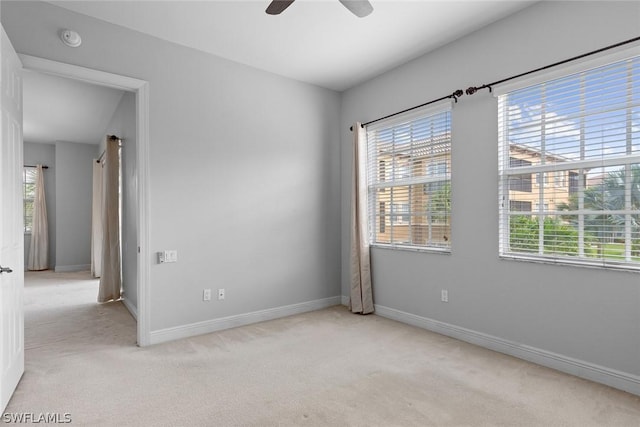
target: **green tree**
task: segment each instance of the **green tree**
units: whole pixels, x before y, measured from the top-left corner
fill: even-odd
[[[619,210],[625,209],[625,203],[626,175],[625,168],[621,168],[620,170],[609,173],[603,183],[603,191],[606,195],[610,209]],[[640,165],[630,165],[630,201],[632,210],[640,210]],[[611,222],[615,224],[625,224],[625,219],[623,215],[615,214],[611,216]],[[638,216],[631,216],[632,228],[638,229],[640,225],[638,222]]]
[[[509,224],[510,226],[510,250],[518,252],[537,252],[539,243],[539,227],[537,218],[533,218],[525,215],[519,215],[515,216],[511,216]]]
[[[432,220],[438,222],[447,223],[450,216],[451,208],[451,187],[449,182],[443,183],[435,183],[437,190],[430,198],[428,202]]]
[[[608,174],[604,181],[603,185],[610,201],[610,205],[612,209],[620,210],[625,209],[625,202],[626,176],[625,167],[619,170]],[[630,201],[631,209],[636,211],[640,210],[640,165],[630,165]],[[640,256],[640,215],[630,215],[632,239],[632,256]],[[624,215],[614,214],[609,217],[611,222],[620,230],[624,230],[625,222],[626,219]]]
[[[559,219],[550,217],[545,217],[543,221],[543,254],[577,255],[578,251],[578,233],[576,229],[570,225],[565,223]],[[530,252],[537,253],[539,249],[539,234],[540,230],[538,217],[534,217],[523,215],[519,215],[510,217],[510,246],[511,250],[519,252]]]
[[[594,211],[617,210],[624,210],[626,206],[625,194],[626,168],[622,167],[618,170],[609,173],[600,184],[586,188],[584,192],[584,209]],[[615,214],[599,214],[595,213],[584,215],[584,225],[585,239],[598,246],[598,255],[602,256],[605,241],[619,234],[623,234],[625,229],[625,215]],[[630,174],[631,209],[640,210],[640,165],[630,165]],[[634,256],[640,256],[640,215],[631,215],[632,249]],[[572,195],[567,203],[558,204],[558,210],[571,211],[578,210],[578,200],[577,195]],[[563,215],[563,219],[577,227],[578,215]]]

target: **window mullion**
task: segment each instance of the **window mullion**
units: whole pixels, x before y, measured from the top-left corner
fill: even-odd
[[[580,212],[578,216],[578,256],[583,257],[585,256],[585,217],[583,213],[584,209],[585,172],[585,168],[580,168],[578,175],[578,209]],[[586,141],[585,126],[586,122],[585,118],[586,112],[586,88],[585,77],[583,73],[580,78],[580,133],[580,161],[584,161],[585,157],[586,147],[585,148]]]
[[[627,164],[625,167],[625,208],[626,212],[625,217],[625,261],[631,262],[632,244],[631,215],[632,207],[632,185],[633,181],[631,165]],[[633,146],[632,135],[633,131],[632,122],[633,118],[632,114],[633,110],[633,65],[632,61],[627,61],[627,77],[626,116],[626,125],[625,129],[626,135],[626,155],[633,155]]]
[[[632,195],[632,171],[630,166],[626,164],[625,169],[625,211],[626,211],[624,216],[625,220],[625,259],[627,262],[631,261],[632,237],[631,227]]]
[[[432,201],[432,196],[431,191],[428,195],[427,210],[426,215],[427,213],[427,242],[430,246],[432,243],[432,210],[433,206]]]
[[[539,189],[538,206],[538,253],[543,256],[544,253],[544,201],[545,179],[544,172],[538,172],[538,179]],[[541,165],[545,165],[546,149],[546,101],[546,86],[544,83],[541,88],[541,110],[540,151],[541,151],[540,160]]]
[[[389,201],[390,199],[389,209],[390,215],[389,219],[390,219],[389,223],[390,237],[390,243],[394,242],[395,223],[394,219],[395,211],[394,205],[395,187],[391,187],[390,190],[390,194]]]
[[[584,169],[580,169],[578,175],[578,212],[579,210],[578,219],[578,252],[579,256],[584,257],[585,255],[585,225],[584,204],[584,194],[585,188]]]
[[[413,206],[413,187],[411,184],[408,188],[408,211],[402,213],[408,215],[408,236],[410,244],[413,244],[413,211],[414,213]]]

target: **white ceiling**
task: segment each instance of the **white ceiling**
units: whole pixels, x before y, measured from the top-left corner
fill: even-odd
[[[364,18],[356,18],[337,0],[298,0],[280,15],[272,17],[264,12],[271,0],[150,1],[146,0],[110,1],[48,1],[53,4],[80,13],[294,79],[339,91],[345,90],[528,6],[535,1],[513,0],[490,1],[478,0],[419,1],[371,0],[375,12]],[[57,140],[97,144],[104,136],[104,131],[122,95],[121,91],[36,73],[26,73],[24,89],[24,137],[26,141],[51,143]]]
[[[23,133],[25,141],[39,143],[53,143],[57,141],[64,141],[89,144],[97,144],[105,137],[104,133],[124,93],[118,90],[36,72],[24,72],[23,77]]]
[[[180,44],[301,81],[340,91],[344,90],[463,36],[530,5],[534,1],[512,0],[487,1],[481,0],[462,1],[458,0],[432,1],[370,0],[375,12],[364,18],[356,18],[337,0],[297,0],[280,15],[272,16],[264,12],[271,0],[199,1],[156,1],[125,1],[49,1],[56,5]]]

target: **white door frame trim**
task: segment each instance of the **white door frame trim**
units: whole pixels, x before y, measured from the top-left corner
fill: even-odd
[[[137,139],[136,143],[137,163],[137,193],[138,199],[137,222],[138,227],[137,290],[137,342],[140,347],[150,345],[150,293],[149,284],[151,259],[149,249],[149,85],[147,81],[55,61],[28,55],[18,54],[25,69],[37,71],[82,81],[103,86],[134,92],[136,96],[136,107]]]

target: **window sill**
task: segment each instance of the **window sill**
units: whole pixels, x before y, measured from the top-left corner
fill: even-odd
[[[384,244],[376,243],[374,244],[370,244],[370,247],[378,249],[393,250],[430,253],[445,255],[451,255],[451,248],[424,247],[408,246],[404,245],[392,244]]]
[[[579,259],[562,258],[542,257],[527,256],[518,254],[510,253],[499,255],[499,258],[503,260],[507,260],[545,264],[549,264],[561,266],[566,266],[592,268],[596,269],[633,272],[640,272],[640,265],[633,265],[626,263],[610,261],[605,263],[596,261],[590,261]]]

